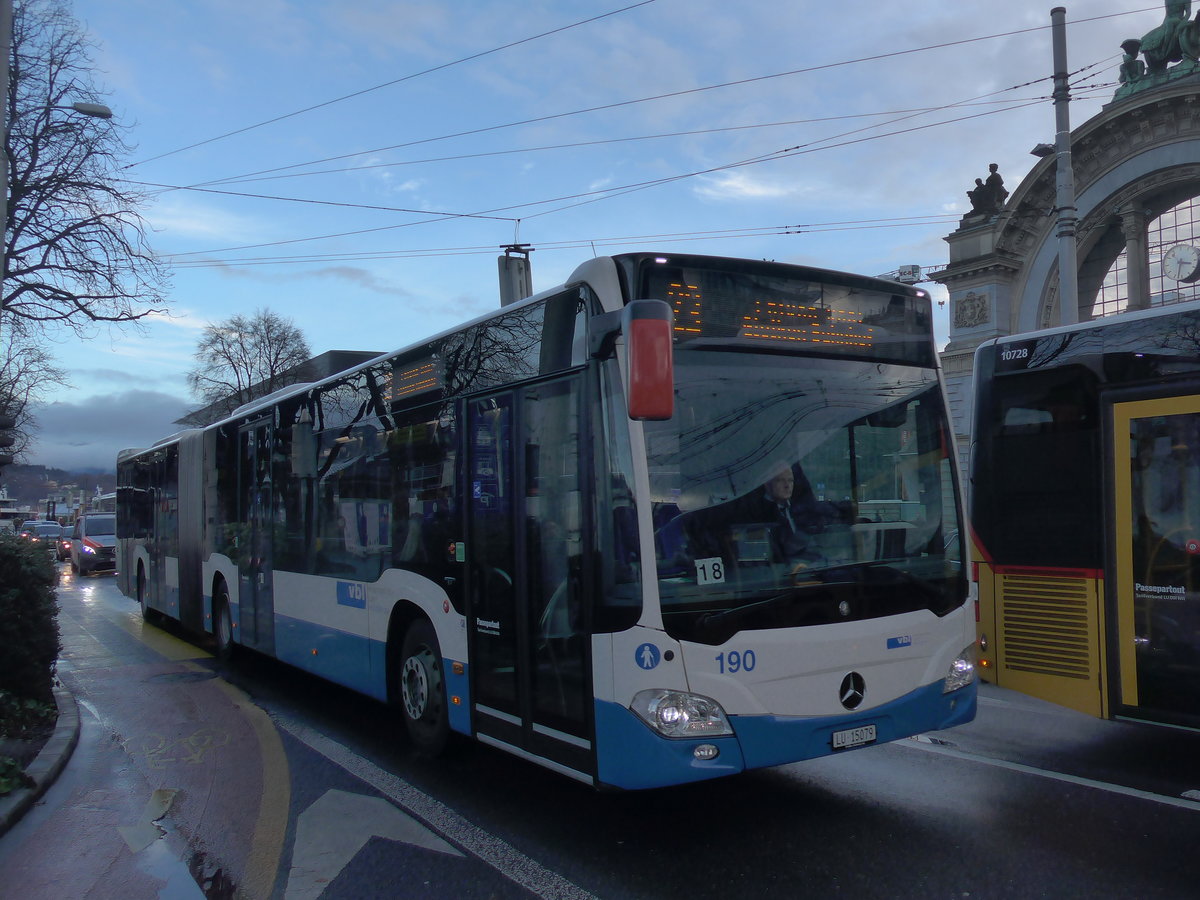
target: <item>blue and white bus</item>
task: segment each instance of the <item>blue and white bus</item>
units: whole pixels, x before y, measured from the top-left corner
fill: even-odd
[[[122,588],[149,617],[166,616],[213,638],[219,653],[249,648],[393,705],[419,752],[436,755],[452,733],[469,736],[591,785],[630,789],[665,786],[827,755],[967,722],[975,716],[974,618],[963,568],[959,494],[927,294],[883,280],[761,261],[633,252],[581,264],[565,285],[504,307],[469,324],[321,381],[285,389],[203,429],[185,431],[118,460],[119,571]]]

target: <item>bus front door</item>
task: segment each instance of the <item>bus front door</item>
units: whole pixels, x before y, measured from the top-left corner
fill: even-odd
[[[271,472],[273,428],[268,418],[241,427],[238,439],[239,461],[239,519],[241,534],[238,551],[239,587],[238,637],[241,644],[270,653],[274,648],[272,570],[274,496]]]
[[[1117,403],[1113,404],[1113,540],[1116,576],[1110,589],[1115,613],[1118,714],[1155,721],[1194,726],[1200,725],[1200,397],[1192,395]]]
[[[550,761],[555,768],[585,780],[595,771],[590,737],[592,683],[586,615],[588,579],[584,578],[590,523],[585,435],[586,417],[581,414],[581,377],[576,376],[471,400],[468,413],[467,507],[469,511],[468,554],[470,577],[468,618],[474,727],[479,739]]]

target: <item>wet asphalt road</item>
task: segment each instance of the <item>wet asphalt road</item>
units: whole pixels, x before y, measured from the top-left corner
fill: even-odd
[[[1196,897],[1200,886],[1200,771],[1200,734],[1094,719],[985,685],[977,722],[957,730],[710,783],[647,793],[601,794],[483,746],[462,744],[446,759],[428,763],[414,757],[385,707],[261,658],[247,655],[225,666],[169,630],[142,626],[136,604],[120,595],[112,577],[75,578],[64,572],[60,593],[64,650],[61,677],[80,699],[84,728],[79,752],[42,804],[0,842],[1,896],[141,896],[414,897],[973,897]],[[156,799],[167,807],[140,848],[132,840]]]

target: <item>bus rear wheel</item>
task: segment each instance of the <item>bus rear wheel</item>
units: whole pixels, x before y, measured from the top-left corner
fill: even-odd
[[[438,756],[444,751],[449,737],[449,725],[446,688],[443,675],[442,658],[433,626],[427,620],[419,619],[410,626],[403,641],[400,670],[398,675],[399,698],[406,730],[418,754],[428,757]]]
[[[223,661],[227,661],[232,657],[234,649],[232,616],[228,588],[222,580],[214,592],[213,608],[214,624],[213,630],[216,647],[216,656]]]
[[[143,621],[148,623],[155,624],[158,618],[156,612],[148,605],[146,578],[144,568],[139,564],[138,566],[136,580],[136,593]]]

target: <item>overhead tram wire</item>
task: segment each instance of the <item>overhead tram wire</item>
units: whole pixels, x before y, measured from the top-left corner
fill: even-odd
[[[996,114],[1032,106],[1043,101],[1037,100],[1005,108],[912,127],[877,135],[872,135],[830,144],[825,142],[836,138],[823,138],[806,144],[700,170],[618,187],[602,189],[540,202],[547,203],[581,199],[580,202],[549,210],[524,214],[522,218],[526,220],[670,183],[720,172],[857,144]],[[519,207],[499,208],[490,212],[513,210]],[[846,134],[854,134],[864,129],[858,129]]]
[[[854,144],[937,126],[996,114],[1042,102],[1038,100],[999,110],[994,110],[880,135],[870,136],[800,151],[775,151],[761,156],[643,182],[516,204],[468,213],[436,213],[430,218],[409,222],[314,236],[180,253],[176,257],[223,253],[377,233],[445,221],[457,218],[479,218],[494,217],[510,221],[514,219],[494,215],[547,204],[590,198],[565,209],[660,185],[726,170]],[[529,213],[520,218],[533,218],[561,210],[544,210],[540,212]],[[179,190],[216,191],[211,188],[189,187],[180,186]]]
[[[595,112],[606,111],[659,100],[675,98],[729,87],[740,86],[794,75],[805,74],[869,62],[875,62],[923,52],[1036,32],[1050,29],[1050,24],[917,47],[811,66],[768,75],[758,76],[701,87],[681,90],[647,97],[615,102],[567,112],[551,114],[497,125],[489,126],[367,150],[361,150],[318,159],[209,180],[197,184],[208,186],[316,165],[461,137],[472,136],[525,125],[536,124]],[[1127,15],[1144,9],[1078,19],[1070,24],[1075,25]]]
[[[829,145],[813,147],[802,145],[704,169],[617,187],[601,189],[467,213],[439,213],[430,218],[417,221],[315,236],[181,253],[175,257],[229,252],[375,233],[430,224],[456,218],[488,217],[496,214],[570,200],[584,200],[562,208],[525,214],[522,218],[527,219],[673,182],[727,170],[855,144],[1000,113],[1023,108],[1043,102],[1043,98],[999,110],[992,110],[878,135],[868,136]],[[211,188],[179,186],[178,190],[216,190]],[[824,138],[812,143],[821,143],[832,138]]]
[[[186,256],[228,252],[374,233],[461,218],[496,218],[508,221],[533,218],[665,184],[726,170],[850,145],[972,119],[1023,108],[1042,102],[1048,98],[1043,97],[1017,103],[1012,106],[886,133],[830,144],[831,140],[890,124],[883,123],[854,130],[801,145],[706,169],[618,187],[603,189],[469,213],[438,213],[431,218],[418,221],[318,236],[184,253],[176,256]],[[1048,79],[1040,78],[932,109],[949,109],[972,104],[987,97],[1028,86]],[[522,217],[501,217],[492,215],[567,200],[582,200],[557,209],[528,213]],[[173,189],[220,192],[213,188],[198,186],[178,186]],[[1072,76],[1100,63],[1093,63],[1074,71]],[[915,117],[909,114],[893,121],[902,121]],[[276,198],[303,202],[294,198]],[[267,195],[250,195],[268,199]]]
[[[704,135],[780,127],[815,124],[873,117],[893,116],[911,113],[921,114],[939,111],[948,107],[940,106],[831,116],[763,123],[747,124],[630,136],[617,138],[606,138],[557,144],[389,162],[259,177],[236,178],[220,181],[222,185],[246,184],[320,175],[367,171],[405,166],[447,162],[568,149],[575,149],[613,144]],[[989,105],[1014,102],[1013,100],[965,101],[954,106]],[[1029,102],[1040,102],[1047,97],[1029,98]],[[167,186],[167,190],[184,189],[176,186]]]
[[[448,62],[383,83],[281,115],[172,150],[126,165],[122,169],[128,169],[253,130],[344,101],[446,69],[502,51],[554,35],[656,2],[656,0],[641,0],[630,5],[585,19],[577,22]]]
[[[593,246],[627,246],[638,243],[649,243],[738,239],[856,230],[865,230],[904,227],[927,227],[934,224],[956,222],[959,218],[958,214],[935,214],[935,215],[764,226],[712,231],[682,232],[538,242],[538,250],[562,250]],[[292,264],[311,264],[358,261],[414,259],[461,255],[495,254],[495,244],[407,250],[318,254],[290,257],[255,257],[227,260],[209,260],[203,259],[175,261],[176,254],[164,254],[163,258],[182,268],[205,268]]]
[[[310,198],[299,198],[223,190],[198,186],[184,187],[146,182],[126,180],[128,184],[174,190],[180,190],[246,198],[366,210],[408,213],[422,215],[436,215],[448,218],[475,218],[511,222],[517,221],[517,217],[497,216],[483,214],[436,212],[431,210],[352,203],[343,201],[329,201]]]

